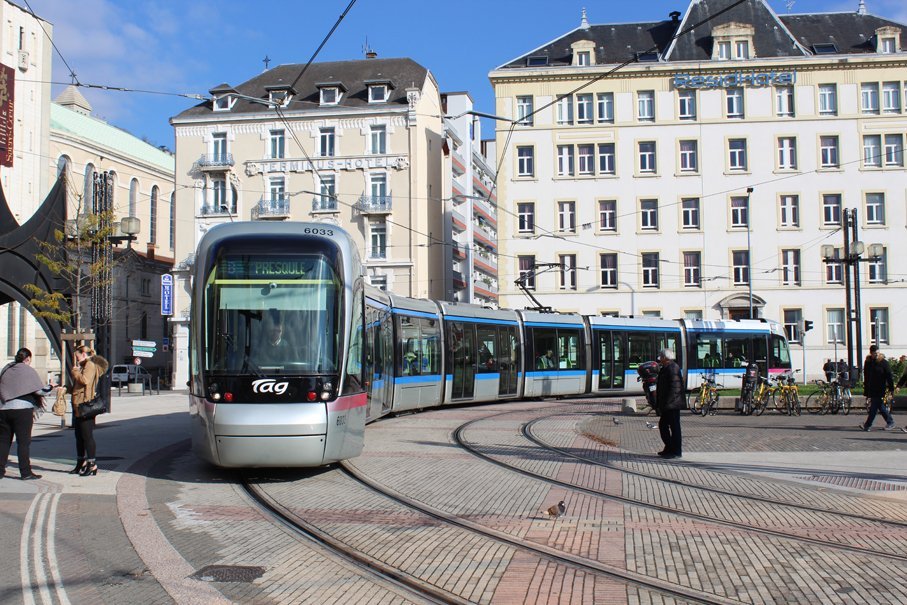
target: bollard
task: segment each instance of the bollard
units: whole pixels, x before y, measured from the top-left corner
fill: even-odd
[[[635,414],[637,411],[636,398],[622,398],[621,402],[622,404],[622,413],[627,414]]]

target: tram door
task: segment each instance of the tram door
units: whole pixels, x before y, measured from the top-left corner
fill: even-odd
[[[499,396],[515,395],[517,393],[518,379],[518,361],[519,357],[518,342],[516,335],[516,328],[512,327],[500,327],[498,334],[498,366],[500,371],[499,386]]]
[[[627,349],[627,332],[612,332],[612,356],[613,364],[612,387],[616,389],[621,389],[625,388],[625,375],[628,365],[628,361],[626,353]]]
[[[450,367],[453,378],[452,382],[451,399],[471,398],[474,394],[476,348],[475,339],[475,326],[461,322],[450,322],[449,327]]]
[[[366,356],[363,374],[368,383],[369,404],[366,418],[370,420],[389,411],[392,403],[391,399],[393,384],[393,371],[387,360],[393,360],[391,345],[392,341],[389,336],[391,316],[388,311],[366,307]]]

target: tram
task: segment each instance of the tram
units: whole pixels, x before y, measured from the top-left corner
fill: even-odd
[[[240,222],[214,226],[200,241],[193,273],[190,336],[190,402],[193,448],[203,459],[223,467],[294,467],[319,466],[358,455],[363,448],[365,424],[387,415],[447,405],[504,401],[538,397],[643,395],[636,369],[665,348],[673,350],[691,391],[698,387],[705,373],[724,386],[738,386],[749,359],[755,362],[763,375],[791,371],[789,347],[781,324],[767,320],[698,321],[615,317],[486,308],[475,305],[406,298],[363,284],[362,268],[354,242],[344,230],[327,224]]]

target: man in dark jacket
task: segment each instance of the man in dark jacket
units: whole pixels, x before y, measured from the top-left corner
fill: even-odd
[[[864,393],[870,402],[869,412],[865,422],[859,425],[860,429],[864,431],[870,430],[877,414],[881,412],[886,422],[885,430],[892,430],[896,428],[894,420],[890,412],[883,407],[883,398],[887,390],[893,392],[894,388],[893,375],[887,360],[880,356],[877,345],[871,345],[869,355],[865,361],[863,371]]]
[[[685,407],[684,400],[684,383],[680,367],[674,360],[674,352],[669,349],[664,349],[659,353],[658,360],[661,366],[656,385],[656,409],[660,415],[659,427],[664,449],[657,454],[664,458],[682,458],[682,444],[680,418],[681,409]]]

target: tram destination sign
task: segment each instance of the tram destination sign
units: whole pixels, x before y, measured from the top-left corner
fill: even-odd
[[[274,256],[258,256],[227,257],[220,263],[218,269],[219,277],[227,279],[300,279],[315,273],[315,266],[321,262],[320,257],[310,258],[296,256],[288,257]]]
[[[673,88],[678,89],[699,89],[722,88],[753,87],[788,86],[795,84],[797,80],[797,73],[793,71],[787,71],[777,72],[772,70],[764,72],[738,72],[722,75],[673,74]]]

